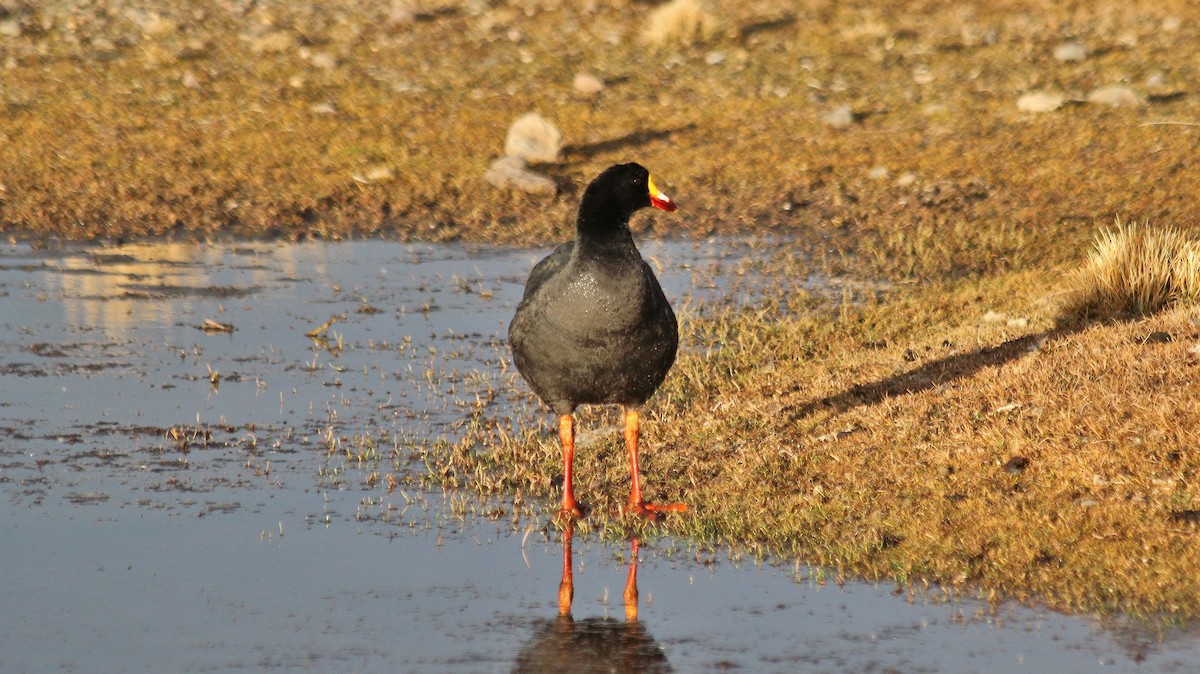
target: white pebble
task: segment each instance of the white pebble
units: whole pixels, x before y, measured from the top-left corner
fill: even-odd
[[[335,68],[337,64],[336,58],[327,52],[319,52],[312,55],[311,60],[311,64],[315,67],[324,70],[331,70]]]
[[[897,178],[894,184],[898,187],[908,187],[916,183],[917,177],[915,173],[907,172]]]
[[[577,73],[573,80],[573,86],[576,91],[585,95],[595,95],[604,89],[605,85],[602,79],[591,73]]]
[[[494,160],[484,176],[485,180],[496,187],[517,189],[528,193],[539,194],[556,194],[557,188],[553,181],[545,176],[528,170],[525,160],[516,156],[509,156]]]
[[[1119,85],[1113,85],[1095,89],[1087,95],[1087,99],[1089,103],[1117,108],[1140,106],[1142,102],[1139,96],[1130,87]]]
[[[844,129],[850,127],[854,121],[854,117],[851,109],[847,106],[840,106],[821,116],[820,120],[831,127],[838,129]]]
[[[315,114],[327,115],[330,114],[336,114],[336,108],[332,103],[326,102],[321,102],[312,105],[309,110]]]
[[[1074,62],[1086,60],[1088,53],[1086,47],[1082,44],[1078,42],[1066,42],[1055,47],[1053,54],[1055,59],[1061,62]]]
[[[518,157],[529,162],[553,162],[558,160],[562,145],[562,133],[554,123],[539,114],[531,112],[519,117],[509,128],[505,144],[505,155],[509,157]]]
[[[705,62],[707,65],[714,66],[723,63],[726,59],[725,53],[721,51],[710,51],[705,56]]]
[[[889,169],[883,166],[877,166],[870,169],[868,173],[868,178],[872,180],[884,180],[890,177],[890,173]]]
[[[1051,112],[1058,109],[1064,103],[1064,98],[1062,94],[1054,92],[1039,91],[1027,93],[1019,97],[1017,101],[1017,109],[1023,112],[1040,113]]]

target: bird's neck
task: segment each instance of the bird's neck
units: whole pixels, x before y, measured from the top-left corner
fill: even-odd
[[[586,196],[581,206],[577,219],[576,228],[579,247],[594,252],[618,252],[629,249],[633,244],[632,235],[628,226],[631,214],[619,208],[591,202]]]

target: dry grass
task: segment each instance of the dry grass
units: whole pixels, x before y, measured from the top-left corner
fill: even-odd
[[[738,554],[773,555],[825,566],[838,575],[892,580],[915,591],[1017,598],[1066,610],[1126,611],[1143,616],[1200,617],[1200,546],[1195,545],[1200,514],[1200,455],[1194,450],[1200,429],[1200,389],[1190,348],[1200,337],[1191,308],[1180,305],[1141,320],[1061,328],[1044,295],[1061,276],[1055,271],[1025,271],[906,290],[880,301],[837,307],[797,294],[751,309],[684,316],[686,351],[646,413],[645,479],[652,498],[686,501],[693,510],[668,522],[669,531],[705,545],[725,545]],[[493,480],[552,511],[560,467],[555,436],[532,429],[500,434],[496,423],[484,423],[470,446]],[[629,482],[616,428],[577,456],[577,493],[594,507],[586,525],[613,537],[645,532],[640,524],[617,516]],[[611,412],[591,411],[581,421],[586,428],[614,423]],[[1023,316],[1028,325],[983,321],[988,312]],[[528,419],[539,418],[532,401]]]
[[[1102,231],[1096,238],[1094,246],[1085,266],[1073,275],[1071,295],[1064,309],[1064,317],[1074,320],[1083,317],[1119,317],[1148,315],[1176,301],[1193,301],[1200,297],[1200,242],[1186,237],[1180,230],[1170,227],[1152,227],[1118,223],[1116,228]]]

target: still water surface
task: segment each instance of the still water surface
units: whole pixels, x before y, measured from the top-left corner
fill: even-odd
[[[559,671],[574,658],[575,671],[780,672],[1044,672],[1190,672],[1200,658],[1196,629],[1150,630],[1126,619],[1070,616],[1012,604],[924,600],[868,583],[825,584],[788,562],[759,565],[675,552],[669,539],[631,549],[575,539],[567,557],[575,588],[569,616],[560,616],[559,590],[564,570],[564,537],[548,526],[474,516],[461,495],[422,492],[415,484],[428,443],[449,435],[479,403],[494,406],[497,414],[536,415],[508,370],[503,335],[529,268],[545,251],[414,245],[374,241],[335,244],[161,245],[43,250],[13,244],[0,250],[0,595],[0,672],[329,671],[466,672]],[[760,258],[785,252],[786,245],[710,241],[646,245],[676,306],[756,299]],[[637,560],[637,616],[630,620],[623,600],[632,558]],[[304,337],[334,316],[323,344]],[[784,279],[820,293],[819,279]],[[401,478],[390,491],[383,473]]]

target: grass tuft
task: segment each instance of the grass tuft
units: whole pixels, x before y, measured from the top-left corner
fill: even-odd
[[[1177,301],[1194,301],[1200,297],[1200,242],[1188,238],[1175,227],[1154,228],[1118,222],[1116,228],[1098,233],[1086,265],[1073,275],[1071,295],[1063,312],[1064,319],[1140,316],[1154,313]]]

